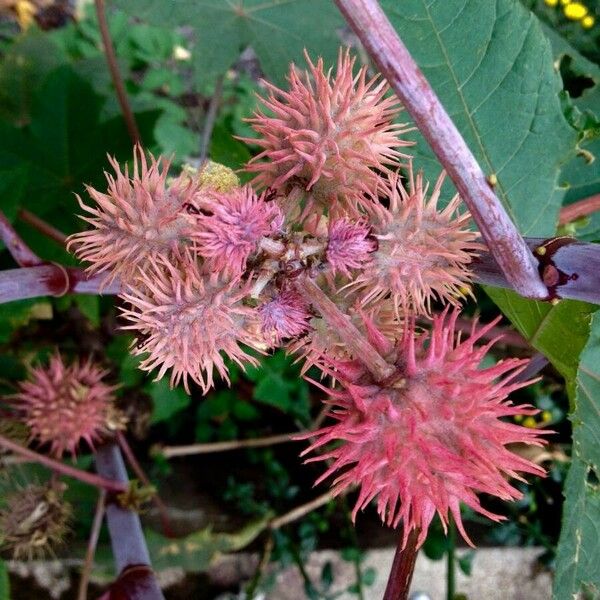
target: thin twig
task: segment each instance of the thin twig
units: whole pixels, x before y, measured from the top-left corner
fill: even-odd
[[[508,281],[517,292],[526,297],[544,299],[548,297],[548,292],[538,273],[535,260],[517,229],[491,187],[472,153],[431,87],[399,37],[376,0],[335,0],[342,13],[412,117],[419,130],[431,146],[440,162],[444,166],[469,209],[487,245]]]
[[[17,233],[2,211],[0,211],[0,237],[15,261],[22,267],[31,267],[43,264],[43,260],[34,253],[21,238]]]
[[[380,355],[359,330],[352,324],[350,320],[321,289],[315,281],[308,277],[301,277],[296,280],[296,288],[317,311],[341,340],[346,344],[352,355],[359,358],[378,381],[385,380],[394,373],[395,367],[386,362],[384,358]]]
[[[111,76],[118,100],[127,128],[130,137],[134,145],[141,144],[141,138],[137,124],[129,102],[112,43],[106,17],[105,5],[104,0],[95,0],[95,4],[98,22],[107,61]]]
[[[580,200],[562,208],[559,215],[559,225],[564,225],[571,222],[600,210],[600,194],[596,194],[587,198]]]
[[[86,600],[89,581],[93,566],[96,549],[104,516],[106,503],[106,491],[100,490],[88,543],[84,564],[82,568],[78,591],[77,600]]]
[[[224,76],[221,75],[216,79],[214,92],[210,100],[205,119],[204,127],[201,139],[200,154],[200,164],[204,163],[208,155],[208,151],[213,129],[218,113],[219,105],[221,101],[223,90]]]
[[[18,217],[24,222],[30,225],[47,237],[55,241],[62,246],[66,245],[67,236],[62,232],[33,213],[26,209],[20,209],[18,212]]]
[[[127,461],[139,480],[146,486],[151,487],[152,483],[141,466],[131,448],[125,436],[121,431],[117,431],[116,436],[119,446]],[[167,537],[175,537],[170,526],[167,508],[157,492],[153,496],[152,500],[156,506],[159,512],[164,535]]]
[[[417,550],[416,546],[419,533],[418,529],[414,529],[409,534],[406,544],[403,548],[403,533],[400,534],[398,543],[383,600],[407,600],[417,556]]]
[[[120,482],[78,469],[24,447],[5,437],[0,434],[0,445],[6,449],[11,451],[61,474],[78,480],[101,489],[111,492],[120,493],[127,491],[127,486]]]
[[[307,503],[301,505],[282,515],[273,519],[270,523],[269,526],[271,530],[278,529],[300,519],[314,510],[328,503],[335,498],[333,491],[329,491]]]
[[[225,441],[210,443],[204,443],[176,446],[165,446],[159,448],[158,453],[168,459],[174,457],[191,455],[196,454],[204,454],[250,448],[264,447],[284,443],[299,441],[292,438],[300,432],[287,433],[250,439]]]

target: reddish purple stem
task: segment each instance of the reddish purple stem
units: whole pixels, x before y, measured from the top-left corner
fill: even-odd
[[[67,268],[54,264],[36,266],[0,271],[0,303],[43,296],[59,296],[69,293],[96,294],[102,293],[109,295],[118,293],[120,288],[119,281],[101,288],[101,284],[104,279],[101,275],[88,277],[83,269],[75,268]]]
[[[127,598],[127,600],[165,600],[150,566],[150,558],[138,514],[131,510],[125,509],[114,503],[109,503],[106,508],[106,518],[111,540],[111,544],[114,558],[119,577],[111,588],[112,594],[111,598]],[[122,486],[128,487],[128,476],[122,456],[118,446],[114,443],[109,443],[99,448],[95,454],[96,471],[104,477],[120,482]]]
[[[381,72],[395,91],[425,138],[446,170],[469,209],[484,239],[506,279],[517,292],[526,297],[544,299],[548,297],[548,292],[538,273],[535,260],[524,241],[488,182],[486,177],[458,130],[443,107],[440,101],[394,29],[376,0],[335,0],[337,5]]]
[[[43,262],[23,241],[17,233],[2,211],[0,211],[0,238],[5,244],[8,250],[16,262],[22,267],[30,267],[43,264]]]

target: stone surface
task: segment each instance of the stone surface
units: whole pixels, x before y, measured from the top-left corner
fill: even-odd
[[[549,600],[551,596],[551,574],[540,570],[536,559],[544,550],[537,548],[502,548],[498,549],[479,549],[475,551],[471,576],[467,577],[457,569],[456,582],[456,592],[465,594],[469,599],[502,600]],[[446,600],[446,560],[432,561],[419,554],[410,592],[423,591],[432,600]],[[330,592],[342,591],[355,581],[354,566],[341,560],[338,553],[331,551],[323,551],[314,554],[305,569],[313,580],[318,582],[322,568],[329,560],[333,563],[334,582]],[[374,584],[365,590],[365,598],[369,600],[382,599],[386,583],[386,576],[390,569],[394,553],[394,549],[368,550],[363,568],[373,567],[377,574]],[[275,588],[265,596],[266,600],[299,600],[306,597],[303,588],[303,580],[297,569],[290,568],[278,575]],[[342,593],[338,600],[356,600],[356,595]]]

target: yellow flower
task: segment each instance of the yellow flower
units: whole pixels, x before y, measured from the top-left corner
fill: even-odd
[[[595,19],[592,15],[587,15],[582,19],[581,24],[584,29],[589,29],[593,27],[595,23]]]
[[[544,411],[543,411],[541,415],[541,419],[543,423],[547,423],[551,421],[552,419],[552,415],[551,411],[546,410]]]
[[[546,5],[552,7],[553,7],[557,6],[558,2],[558,0],[544,0]]]
[[[567,18],[571,20],[581,20],[587,15],[588,11],[587,7],[582,4],[578,2],[571,2],[564,7],[564,13]]]
[[[523,423],[522,423],[524,427],[531,428],[536,428],[537,424],[536,419],[530,416],[524,419]]]
[[[571,1],[572,0],[560,0],[561,5],[564,6],[568,5]]]

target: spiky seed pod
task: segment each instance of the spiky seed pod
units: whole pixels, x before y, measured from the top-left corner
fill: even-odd
[[[406,156],[396,149],[412,143],[399,138],[407,130],[406,126],[392,123],[400,110],[397,98],[387,95],[388,85],[376,77],[367,81],[367,69],[363,66],[355,77],[353,71],[355,59],[350,57],[349,51],[339,53],[336,76],[332,77],[331,71],[325,72],[321,58],[314,65],[306,54],[309,70],[302,73],[293,64],[288,77],[290,91],[285,91],[265,82],[269,92],[268,98],[260,100],[270,115],[259,111],[249,121],[260,137],[244,140],[260,146],[263,150],[251,160],[246,169],[259,175],[254,179],[257,184],[287,190],[297,188],[307,191],[310,199],[304,215],[310,214],[313,209],[356,214],[356,206],[376,198],[380,179],[379,172],[387,172]]]
[[[396,173],[389,178],[389,208],[380,205],[374,213],[372,232],[378,243],[378,249],[371,254],[371,261],[348,287],[362,292],[362,303],[368,306],[391,294],[398,309],[408,314],[412,313],[430,315],[432,301],[438,300],[456,305],[463,298],[472,278],[469,265],[476,253],[482,246],[477,242],[478,234],[468,229],[470,214],[466,211],[458,213],[460,199],[456,195],[442,211],[437,207],[445,173],[441,174],[427,200],[428,187],[420,172],[415,178],[411,168],[409,172],[409,188],[404,187]]]
[[[11,552],[14,560],[40,558],[46,555],[63,542],[65,536],[69,530],[69,523],[72,512],[70,505],[63,500],[64,483],[41,485],[30,485],[19,490],[13,492],[5,498],[4,505],[0,510],[0,545]]]
[[[130,324],[122,328],[134,331],[137,337],[133,351],[135,355],[149,354],[139,366],[147,372],[159,367],[156,379],[160,379],[171,368],[171,385],[175,385],[182,381],[188,394],[190,379],[198,384],[205,394],[213,384],[214,369],[228,382],[228,373],[223,354],[241,366],[245,363],[255,364],[257,360],[249,355],[240,347],[240,343],[257,347],[257,341],[247,328],[247,322],[254,317],[252,309],[243,305],[242,300],[248,293],[247,287],[238,282],[225,282],[215,273],[205,276],[201,275],[195,262],[189,257],[176,264],[166,261],[156,264],[140,275],[137,283],[122,296],[131,305],[123,311],[123,315]]]
[[[303,334],[309,329],[309,322],[312,315],[304,298],[293,288],[288,288],[278,293],[272,298],[258,307],[258,313],[260,321],[260,331],[269,346],[279,346],[284,339],[295,338]]]
[[[94,204],[88,207],[78,196],[80,206],[89,215],[80,217],[93,227],[88,230],[74,234],[69,238],[68,247],[80,259],[91,263],[87,270],[91,273],[106,273],[106,283],[110,283],[118,276],[125,282],[131,281],[136,275],[140,267],[159,258],[169,258],[179,252],[185,240],[187,230],[192,220],[186,209],[193,204],[198,190],[198,181],[183,173],[177,178],[167,180],[169,161],[152,157],[149,166],[142,148],[137,146],[134,151],[134,162],[133,175],[130,179],[127,166],[123,173],[115,159],[108,158],[117,175],[106,174],[108,185],[108,193],[102,193],[88,186],[87,191]]]
[[[344,218],[330,220],[326,253],[326,259],[334,274],[339,271],[347,277],[351,276],[351,269],[363,269],[370,260],[370,254],[376,250],[377,242],[370,234],[370,229],[366,222],[362,221],[355,222]]]
[[[197,221],[190,234],[196,246],[196,251],[207,260],[208,269],[236,277],[245,270],[248,257],[258,249],[261,239],[280,230],[283,222],[283,216],[277,204],[265,200],[265,195],[258,196],[249,185],[242,188],[235,188],[227,193],[212,193],[202,200],[202,211],[197,217]]]
[[[89,360],[82,362],[76,361],[69,365],[64,363],[58,351],[50,360],[48,366],[38,366],[30,370],[28,379],[20,383],[18,393],[13,396],[14,404],[21,414],[23,422],[30,428],[30,441],[34,441],[41,445],[49,444],[51,454],[59,459],[66,453],[74,455],[83,440],[91,448],[106,435],[124,425],[114,404],[114,393],[118,386],[107,385],[103,380],[108,373]]]
[[[333,488],[336,494],[353,485],[361,486],[353,517],[375,499],[380,518],[392,528],[403,522],[405,542],[413,528],[419,531],[418,545],[423,543],[436,511],[445,527],[451,514],[466,542],[471,543],[462,524],[459,503],[496,521],[504,518],[485,510],[476,494],[487,493],[505,500],[515,500],[523,495],[506,480],[511,477],[524,481],[518,472],[544,475],[542,468],[510,451],[507,446],[516,442],[541,446],[543,432],[514,424],[502,419],[516,415],[529,415],[538,412],[530,407],[513,405],[507,398],[510,393],[529,384],[515,379],[529,360],[508,359],[488,368],[477,368],[495,340],[479,348],[474,345],[495,323],[476,329],[464,340],[454,333],[458,310],[449,315],[445,313],[435,318],[430,333],[415,337],[414,326],[407,327],[401,342],[395,348],[369,324],[371,343],[397,365],[397,376],[388,382],[376,383],[358,359],[347,363],[324,356],[323,368],[340,382],[342,388],[329,390],[334,424],[304,437],[316,438],[305,454],[332,442],[343,442],[309,461],[330,461],[330,465],[317,483],[334,475]]]

